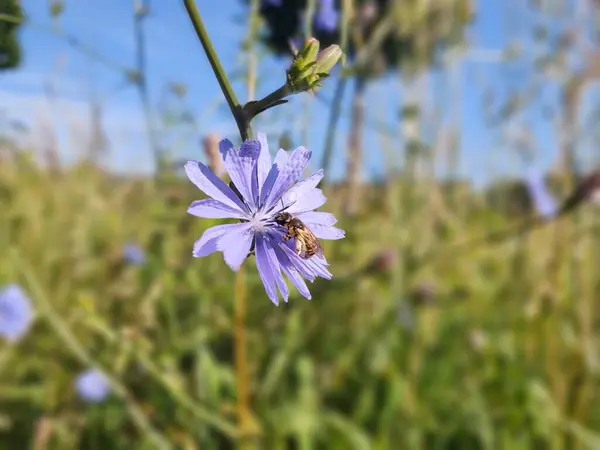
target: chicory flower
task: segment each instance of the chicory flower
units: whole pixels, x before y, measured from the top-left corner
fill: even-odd
[[[133,243],[129,243],[123,247],[123,256],[124,260],[133,265],[141,265],[145,264],[146,260],[146,256],[144,250],[138,245]]]
[[[558,206],[556,201],[552,195],[551,195],[546,186],[542,175],[537,172],[530,172],[526,178],[526,185],[529,193],[532,199],[537,212],[544,218],[551,218],[555,216],[558,211]]]
[[[89,369],[79,374],[75,381],[75,389],[80,397],[84,400],[91,403],[97,403],[103,401],[110,393],[110,386],[105,376],[99,371],[93,369]]]
[[[18,340],[29,330],[34,314],[30,299],[17,284],[11,284],[0,290],[0,335],[9,341],[13,342]]]
[[[265,135],[259,132],[257,140],[246,140],[237,151],[229,140],[225,139],[219,143],[225,166],[235,191],[199,161],[188,161],[185,168],[188,177],[209,199],[195,201],[188,207],[188,213],[201,218],[238,219],[240,223],[217,225],[206,230],[193,246],[193,257],[201,257],[209,255],[216,251],[222,251],[226,264],[236,272],[250,253],[255,252],[257,268],[267,294],[274,304],[279,304],[279,292],[286,302],[290,293],[281,272],[289,279],[303,296],[310,300],[311,296],[303,278],[313,281],[318,276],[329,280],[332,276],[327,268],[328,264],[323,255],[315,255],[307,259],[302,258],[294,251],[295,239],[283,240],[287,230],[274,220],[282,212],[287,212],[298,218],[320,239],[340,239],[344,237],[344,231],[335,227],[336,219],[331,213],[313,211],[326,203],[326,198],[317,186],[323,177],[323,170],[318,171],[302,181],[296,182],[305,169],[313,152],[303,147],[299,147],[290,152],[280,149],[272,163]]]
[[[335,8],[334,4],[334,0],[319,0],[319,4],[314,18],[314,23],[315,29],[327,32],[331,32],[335,31],[338,25],[339,16],[339,12]]]

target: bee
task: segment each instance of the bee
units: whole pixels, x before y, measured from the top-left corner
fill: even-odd
[[[287,212],[281,212],[275,217],[275,222],[286,229],[288,231],[282,240],[287,241],[292,238],[295,238],[295,251],[302,259],[308,259],[315,255],[322,255],[323,250],[319,241],[310,229],[299,219]]]

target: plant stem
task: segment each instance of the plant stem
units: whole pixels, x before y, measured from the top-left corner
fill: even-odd
[[[244,448],[248,433],[250,418],[249,408],[248,371],[246,347],[247,347],[246,338],[245,320],[246,312],[246,288],[244,268],[243,265],[236,274],[235,281],[235,309],[234,328],[235,368],[237,399],[238,432],[239,448]]]
[[[238,422],[237,435],[238,433],[237,449],[253,448],[248,440],[251,433],[251,411],[249,387],[250,379],[248,368],[246,321],[247,297],[245,269],[241,266],[235,277],[234,306],[234,353],[235,381],[237,397],[236,409]],[[253,46],[255,33],[258,27],[257,13],[259,8],[258,0],[252,0],[250,6],[250,14],[248,32],[246,43],[248,61],[247,84],[249,101],[253,100],[255,95],[257,76],[257,58]],[[253,118],[244,111],[245,117],[248,122]]]
[[[242,140],[246,140],[252,138],[252,132],[250,123],[247,119],[242,107],[237,99],[230,82],[219,60],[194,1],[195,0],[182,0],[185,6],[189,17],[192,23],[215,75],[219,83],[221,89],[236,122]]]
[[[243,108],[248,119],[251,120],[256,116],[267,109],[282,102],[286,102],[285,98],[291,94],[290,87],[286,84],[280,87],[280,88],[264,97],[263,99],[255,101],[249,101]]]

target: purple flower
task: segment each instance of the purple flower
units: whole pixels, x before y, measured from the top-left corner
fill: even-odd
[[[535,206],[537,212],[544,218],[550,218],[555,216],[558,211],[558,206],[553,196],[549,192],[545,184],[543,176],[537,172],[531,171],[526,178],[526,186]]]
[[[110,386],[106,377],[99,371],[93,369],[89,369],[79,374],[75,381],[75,388],[79,396],[84,400],[93,403],[101,402],[110,394]]]
[[[30,299],[27,296],[17,284],[10,284],[0,291],[0,335],[12,342],[16,341],[29,330],[33,317],[33,310]]]
[[[338,25],[339,13],[335,8],[334,4],[334,0],[319,0],[319,4],[314,18],[314,25],[317,30],[328,32],[334,32]]]
[[[337,221],[332,214],[313,211],[325,203],[326,199],[321,190],[316,187],[323,177],[323,170],[318,171],[301,182],[295,183],[305,169],[311,156],[311,151],[303,147],[299,147],[289,153],[280,148],[272,164],[265,134],[259,132],[258,139],[245,141],[237,151],[228,139],[222,140],[219,145],[225,167],[238,194],[199,161],[188,161],[185,167],[188,178],[202,191],[211,198],[192,202],[187,212],[197,217],[239,219],[241,223],[218,225],[206,230],[200,239],[195,242],[193,249],[193,257],[204,257],[216,251],[223,252],[225,263],[236,272],[250,252],[254,249],[258,271],[269,298],[277,305],[279,301],[278,290],[286,302],[289,294],[282,271],[304,297],[311,299],[310,294],[303,277],[312,282],[317,277],[329,279],[333,276],[326,268],[328,264],[324,256],[318,254],[306,259],[300,257],[294,250],[294,239],[283,241],[286,230],[275,221],[278,214],[285,211],[297,217],[320,239],[340,239],[344,237],[344,231],[333,226]]]
[[[124,260],[134,265],[142,265],[146,262],[145,254],[144,250],[138,245],[132,243],[128,243],[123,249],[123,256]]]
[[[282,0],[262,0],[262,5],[265,6],[271,6],[278,7],[282,6]]]

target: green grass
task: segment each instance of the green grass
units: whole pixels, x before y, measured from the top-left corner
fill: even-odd
[[[449,244],[478,238],[489,230],[509,225],[508,221],[472,198],[451,199],[435,186],[412,188],[410,198],[398,183],[382,192],[366,194],[365,209],[358,218],[340,220],[348,239],[324,243],[334,279],[310,284],[313,300],[307,301],[294,292],[288,303],[275,308],[264,293],[252,259],[246,262],[248,362],[253,434],[246,448],[283,449],[600,449],[600,426],[598,336],[600,228],[590,209],[517,239],[498,245],[447,251]],[[58,175],[38,170],[23,157],[0,164],[0,285],[18,281],[30,295],[38,313],[32,331],[15,346],[0,341],[0,449],[144,449],[148,448],[217,449],[235,447],[236,375],[233,367],[235,278],[218,253],[198,260],[191,257],[192,244],[212,222],[186,215],[187,204],[201,196],[187,180],[166,177],[159,188],[148,181],[111,178],[86,163]],[[90,365],[110,374],[114,394],[103,405],[86,405],[74,395],[73,378]],[[127,240],[137,240],[147,251],[148,261],[142,268],[123,264],[120,251]],[[395,266],[366,270],[373,257],[385,249],[400,255]],[[432,301],[423,303],[413,291],[422,283],[434,286]],[[339,214],[343,207],[333,193],[324,209]],[[400,302],[405,314],[399,319]]]

